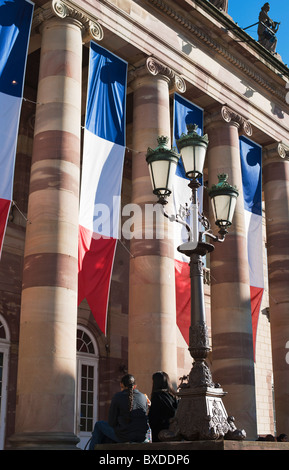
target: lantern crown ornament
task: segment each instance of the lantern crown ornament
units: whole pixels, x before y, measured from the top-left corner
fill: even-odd
[[[186,123],[187,130],[187,134],[183,133],[182,133],[180,138],[178,139],[177,144],[180,151],[182,147],[186,146],[190,146],[198,144],[204,144],[207,148],[208,142],[208,135],[206,134],[202,136],[197,132],[198,130],[198,125],[196,124],[188,123],[187,125]]]

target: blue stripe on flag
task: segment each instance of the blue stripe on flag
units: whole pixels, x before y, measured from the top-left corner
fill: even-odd
[[[97,44],[91,42],[90,58],[89,81],[90,87],[88,92],[86,122],[85,127],[94,134],[108,141],[121,145],[125,145],[125,111],[126,95],[127,63],[121,59]]]
[[[30,33],[31,20],[33,11],[34,4],[25,0],[0,0],[0,92],[13,96],[21,97],[23,89],[24,73],[26,63],[27,49]]]
[[[240,138],[240,149],[243,187],[245,210],[246,210],[255,214],[262,215],[262,151],[260,146],[242,135]]]

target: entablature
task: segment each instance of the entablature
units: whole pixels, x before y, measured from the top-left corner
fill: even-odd
[[[286,84],[289,80],[284,74],[289,70],[281,61],[275,58],[256,41],[246,42],[249,35],[235,24],[230,16],[223,13],[206,0],[143,0],[127,0],[123,2],[116,0],[100,0],[96,2],[92,0],[53,0],[77,9],[91,21],[96,20],[104,32],[102,45],[129,62],[129,69],[132,73],[150,57],[171,69],[186,83],[186,97],[205,109],[215,104],[227,104],[242,115],[247,115],[254,129],[259,130],[270,139],[288,142],[289,116],[289,106],[286,102]],[[41,0],[36,1],[37,5]]]

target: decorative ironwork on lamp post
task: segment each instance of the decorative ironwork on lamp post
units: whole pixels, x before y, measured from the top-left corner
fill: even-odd
[[[234,418],[227,415],[222,399],[225,393],[219,384],[214,383],[211,372],[206,360],[210,350],[208,331],[206,321],[203,285],[203,266],[202,257],[214,250],[214,245],[205,241],[204,237],[209,237],[215,242],[224,242],[227,230],[232,223],[238,193],[237,189],[228,183],[226,174],[217,175],[220,181],[209,190],[216,224],[219,228],[219,235],[213,234],[208,220],[203,214],[199,214],[198,207],[197,190],[201,184],[199,180],[202,175],[208,143],[208,137],[199,135],[197,126],[192,124],[187,126],[188,134],[183,134],[177,142],[180,155],[174,150],[167,147],[169,138],[162,136],[158,138],[158,146],[155,150],[148,148],[146,158],[150,172],[153,190],[163,208],[163,214],[171,220],[185,225],[188,233],[188,241],[179,246],[178,251],[190,257],[191,301],[191,321],[189,333],[189,351],[194,361],[191,371],[180,387],[180,401],[176,415],[170,426],[169,430],[162,431],[159,436],[161,440],[203,440],[224,438],[238,440],[244,439],[246,435],[245,430],[238,430],[234,423]],[[178,214],[169,215],[165,209],[167,199],[173,191],[173,179],[180,157],[182,160],[186,175],[189,180],[189,186],[192,190],[191,207],[188,207],[184,218]],[[190,226],[184,219],[189,215],[192,211],[192,223]],[[198,227],[199,220],[206,230],[199,232]]]

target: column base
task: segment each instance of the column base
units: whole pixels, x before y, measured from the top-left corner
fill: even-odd
[[[246,436],[245,430],[238,430],[234,423],[234,418],[228,416],[221,397],[226,394],[222,388],[206,387],[200,387],[190,388],[188,387],[181,390],[179,394],[180,400],[176,415],[171,424],[169,430],[160,431],[159,438],[163,441],[179,440],[184,439],[188,441],[225,439],[236,440],[244,440]]]
[[[9,440],[11,444],[11,450],[81,450],[76,447],[80,439],[73,433],[51,432],[46,432],[32,433],[28,432],[26,433],[22,433],[16,434],[10,437]]]

